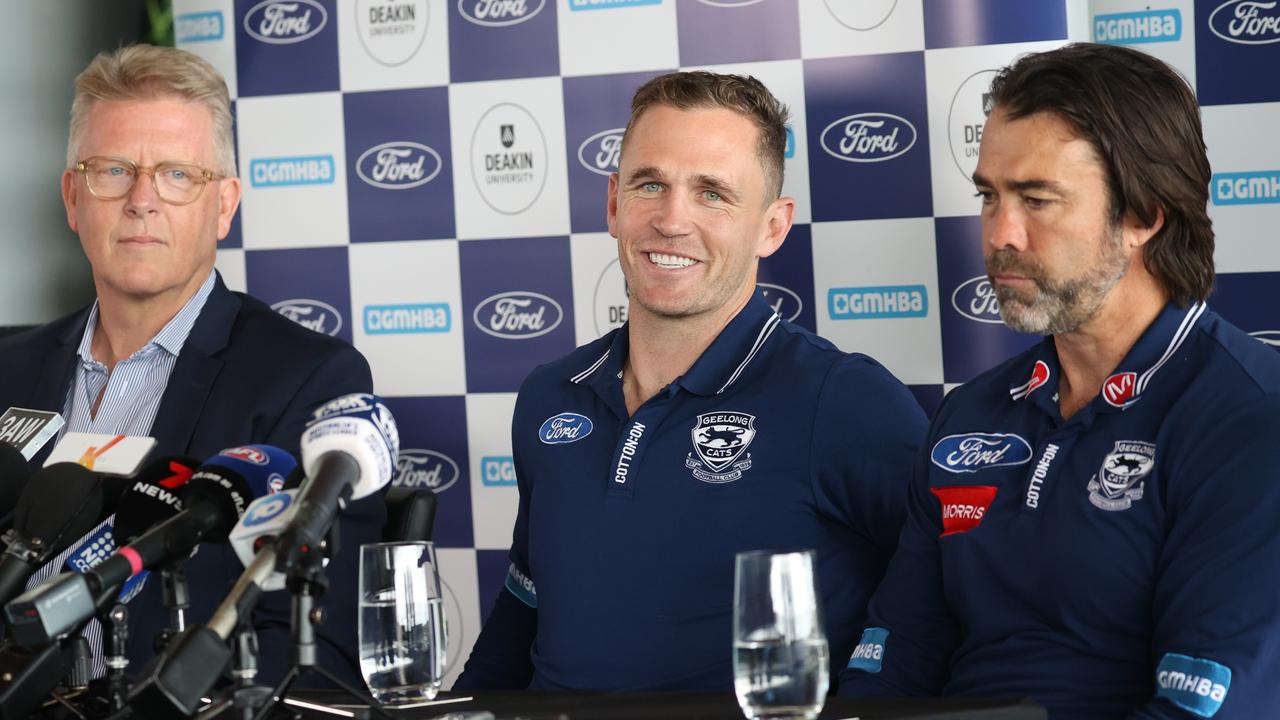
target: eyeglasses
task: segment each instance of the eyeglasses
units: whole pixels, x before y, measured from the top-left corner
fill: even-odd
[[[140,167],[126,159],[111,157],[91,157],[77,163],[73,169],[84,176],[89,191],[97,198],[103,200],[115,200],[127,196],[134,187],[139,174],[151,175],[154,190],[162,201],[173,205],[186,205],[196,200],[208,182],[226,177],[193,164],[177,162],[164,162],[152,167]]]

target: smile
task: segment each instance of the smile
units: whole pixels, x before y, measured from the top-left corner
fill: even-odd
[[[646,254],[652,263],[664,268],[678,268],[689,267],[699,262],[691,258],[674,255],[652,252]]]

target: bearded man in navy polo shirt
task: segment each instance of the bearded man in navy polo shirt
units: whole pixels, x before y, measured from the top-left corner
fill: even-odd
[[[627,325],[532,373],[520,390],[513,423],[513,447],[520,495],[508,580],[454,689],[730,690],[732,686],[731,652],[734,554],[741,551],[815,549],[832,655],[842,660],[852,648],[870,595],[898,539],[910,467],[926,418],[908,390],[870,357],[849,354],[777,316],[755,291],[758,260],[778,250],[791,226],[795,200],[781,196],[786,109],[754,78],[695,72],[659,76],[637,90],[617,172],[609,180],[608,219],[630,295]]]
[[[1048,336],[1044,342],[949,394],[933,423],[909,494],[907,525],[841,683],[840,694],[943,695],[1030,695],[1059,718],[1256,718],[1280,716],[1280,531],[1280,356],[1209,311],[1204,302],[1212,286],[1214,237],[1206,211],[1210,174],[1195,97],[1183,78],[1147,54],[1114,46],[1073,45],[1021,59],[996,77],[974,179],[982,203],[983,251],[1006,325]]]

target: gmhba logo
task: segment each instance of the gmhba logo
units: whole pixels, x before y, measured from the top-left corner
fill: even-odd
[[[549,333],[559,325],[563,318],[563,311],[558,302],[548,296],[528,291],[511,291],[490,296],[477,305],[473,313],[473,320],[478,328],[489,335],[505,339],[529,339]]]
[[[546,0],[458,0],[458,11],[464,19],[474,24],[487,27],[501,27],[513,25],[530,20],[540,12],[546,4]]]
[[[455,484],[460,476],[459,466],[455,461],[445,454],[433,450],[419,449],[402,449],[396,460],[396,474],[392,484],[397,487],[414,488],[429,488],[437,493],[443,492]]]
[[[821,132],[820,141],[824,151],[839,160],[858,163],[882,162],[901,156],[910,150],[916,142],[917,130],[907,119],[892,114],[872,112],[845,116],[831,123]]]
[[[471,165],[473,180],[482,199],[493,209],[501,214],[514,215],[529,209],[537,200],[546,182],[548,171],[547,164],[548,154],[546,140],[541,128],[532,114],[522,107],[513,103],[499,103],[485,112],[477,124],[471,140]]]
[[[970,279],[959,285],[952,294],[952,304],[956,311],[963,316],[971,320],[984,323],[997,324],[1002,324],[996,293],[987,276],[981,275]]]
[[[328,304],[317,300],[309,299],[291,299],[278,302],[271,306],[274,311],[304,327],[320,333],[332,336],[336,335],[342,325],[342,317],[335,308]]]
[[[324,7],[314,0],[291,0],[287,3],[276,0],[267,0],[253,7],[246,13],[243,23],[244,28],[249,35],[258,41],[270,44],[289,44],[302,42],[318,34],[327,25],[327,12]]]
[[[1277,0],[1260,1],[1256,0],[1230,0],[1220,5],[1210,14],[1207,22],[1214,35],[1228,42],[1250,45],[1268,44],[1280,42],[1280,9]]]
[[[416,55],[425,38],[429,23],[429,5],[427,0],[358,0],[354,3],[357,34],[366,52],[378,63],[388,66],[402,65]]]
[[[356,170],[358,177],[367,184],[383,189],[398,190],[414,188],[428,183],[438,175],[442,166],[441,157],[434,149],[416,142],[402,141],[392,141],[369,148],[357,159]]]
[[[618,170],[621,146],[625,128],[615,128],[599,132],[589,137],[579,146],[577,155],[580,163],[583,167],[590,171],[607,177]]]

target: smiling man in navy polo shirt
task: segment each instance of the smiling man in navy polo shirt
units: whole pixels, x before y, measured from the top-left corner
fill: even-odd
[[[729,690],[732,686],[731,656],[734,555],[742,550],[815,548],[831,649],[840,667],[861,627],[866,602],[897,542],[911,463],[926,421],[910,392],[871,358],[842,353],[824,340],[779,318],[755,291],[757,263],[778,249],[791,226],[795,200],[781,196],[786,110],[756,79],[695,72],[660,76],[637,90],[617,172],[609,181],[608,220],[629,290],[629,321],[625,326],[532,373],[520,390],[513,423],[513,445],[520,495],[508,580],[454,689],[512,688],[625,690]]]
[[[996,76],[974,180],[982,200],[983,251],[1004,321],[1013,329],[1050,336],[1039,345],[951,392],[935,419],[908,498],[908,518],[897,554],[871,604],[868,625],[841,681],[841,694],[1030,695],[1060,718],[1260,718],[1280,715],[1280,356],[1205,308],[1214,277],[1214,236],[1206,211],[1210,174],[1196,101],[1186,82],[1162,62],[1121,46],[1076,45],[1025,57]]]

